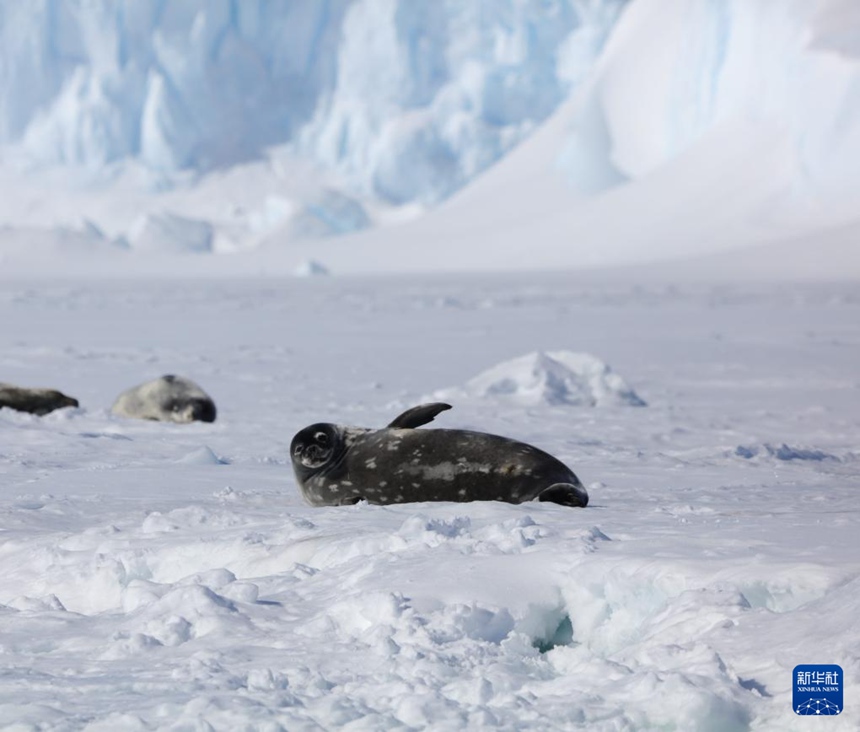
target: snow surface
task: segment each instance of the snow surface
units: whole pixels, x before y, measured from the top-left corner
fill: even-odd
[[[0,409],[0,649],[0,720],[11,730],[355,729],[808,730],[809,723],[791,712],[792,667],[800,663],[839,663],[845,671],[846,711],[826,723],[829,730],[857,729],[860,676],[860,476],[860,291],[856,285],[680,285],[620,276],[600,282],[583,276],[510,276],[444,278],[95,281],[53,279],[0,281],[0,361],[4,381],[53,385],[80,399],[83,406],[38,417]],[[564,459],[588,485],[592,504],[582,511],[546,504],[421,504],[313,509],[302,504],[286,451],[293,432],[319,419],[366,426],[382,425],[440,384],[461,384],[486,367],[527,352],[597,353],[634,384],[647,408],[527,405],[495,400],[464,400],[437,420],[440,425],[490,431],[530,442]],[[219,406],[218,422],[183,426],[122,419],[109,414],[112,397],[130,386],[169,371],[204,382]]]

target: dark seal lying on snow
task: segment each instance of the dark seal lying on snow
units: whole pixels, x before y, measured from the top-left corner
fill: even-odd
[[[415,429],[430,422],[441,412],[451,408],[449,404],[434,403],[417,406],[404,412],[383,429],[371,429],[320,423],[309,426],[295,435],[290,446],[292,463],[298,483],[306,500],[313,506],[351,505],[363,499],[374,505],[429,501],[471,502],[492,500],[519,503],[535,499],[583,508],[588,502],[587,492],[573,472],[557,459],[533,446],[497,435],[463,430],[443,429]]]
[[[5,383],[0,383],[0,408],[7,407],[17,411],[26,412],[41,416],[63,407],[78,407],[79,403],[77,399],[68,396],[56,390],[40,388],[24,388]]]
[[[111,411],[118,416],[181,423],[189,423],[195,421],[214,422],[216,418],[216,408],[213,400],[199,385],[187,378],[173,375],[167,375],[137,386],[122,393],[116,400]]]

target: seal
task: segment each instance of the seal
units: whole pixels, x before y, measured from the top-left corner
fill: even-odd
[[[77,399],[68,396],[56,390],[43,388],[25,388],[6,383],[0,383],[0,408],[7,407],[14,410],[42,416],[60,408],[69,407],[78,407],[79,403]]]
[[[441,412],[452,408],[446,403],[430,403],[411,408],[393,420],[385,429],[374,429],[319,423],[307,427],[295,434],[290,447],[291,459],[296,478],[305,500],[313,506],[350,505],[362,500],[378,505],[430,501],[472,502],[494,500],[517,504],[535,499],[582,508],[588,504],[587,492],[573,471],[553,456],[533,446],[503,436],[464,430],[442,429],[421,430],[417,428],[432,421]]]
[[[189,379],[174,375],[167,375],[139,385],[120,394],[110,410],[118,416],[179,423],[189,423],[195,421],[214,422],[216,418],[216,409],[213,399],[198,385]]]

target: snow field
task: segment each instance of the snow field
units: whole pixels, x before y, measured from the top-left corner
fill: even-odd
[[[832,729],[853,729],[859,716],[849,701],[860,679],[858,490],[858,293],[853,286],[678,286],[541,275],[525,277],[261,280],[244,282],[4,282],[0,287],[0,363],[9,382],[61,387],[82,405],[40,418],[1,410],[0,644],[5,662],[0,677],[0,718],[12,729],[68,730],[229,729],[395,729],[802,730],[807,723],[790,710],[791,668],[803,662],[839,663],[846,672],[848,708]],[[527,352],[591,352],[617,369],[648,406],[518,403],[491,395],[457,402],[437,423],[510,435],[546,449],[570,464],[590,490],[592,504],[584,511],[543,504],[422,504],[315,509],[302,505],[285,452],[294,431],[318,419],[377,426],[443,385],[467,384],[474,375]],[[169,371],[189,375],[216,399],[218,422],[185,426],[123,420],[107,411],[115,396],[126,387]]]

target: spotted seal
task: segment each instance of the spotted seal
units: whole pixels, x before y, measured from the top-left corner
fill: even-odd
[[[0,383],[0,408],[5,407],[18,411],[31,413],[37,415],[42,416],[60,408],[69,407],[78,407],[79,403],[77,399],[68,396],[56,390],[43,388],[25,388],[6,383]]]
[[[583,508],[588,502],[587,492],[575,474],[559,460],[536,447],[505,437],[473,431],[446,429],[421,430],[417,428],[432,421],[441,412],[452,408],[446,403],[431,403],[413,407],[397,417],[384,429],[374,429],[319,423],[304,428],[295,435],[290,446],[291,459],[298,484],[306,501],[314,506],[348,505],[364,500],[376,505],[428,501],[470,502],[493,500],[519,504],[534,499]]]
[[[214,422],[216,418],[216,409],[213,399],[198,385],[189,379],[174,375],[166,375],[159,378],[139,385],[122,393],[113,404],[111,411],[118,416],[181,423],[189,423],[195,421]]]

